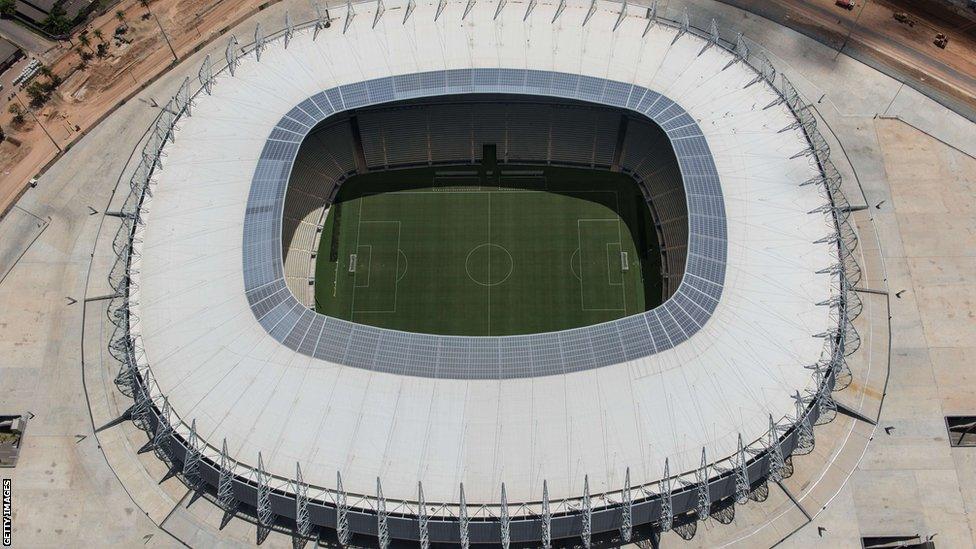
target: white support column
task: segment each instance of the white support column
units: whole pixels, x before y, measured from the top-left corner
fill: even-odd
[[[713,18],[710,22],[708,33],[709,33],[709,38],[698,54],[698,56],[703,54],[713,45],[718,45],[720,38],[719,32],[717,26],[716,20]]]
[[[660,526],[662,533],[671,530],[673,523],[673,512],[672,483],[670,478],[669,463],[668,457],[665,459],[664,476],[661,481],[660,492],[661,501]]]
[[[709,484],[708,465],[705,448],[703,445],[701,455],[701,462],[700,466],[696,471],[696,483],[697,501],[696,510],[699,520],[704,521],[710,516],[711,508],[710,488]]]
[[[679,29],[672,43],[677,41],[681,37],[688,32],[690,25],[690,20],[688,11],[687,7],[684,7],[679,17],[678,21],[679,25]]]
[[[497,20],[498,16],[501,14],[502,10],[506,4],[508,0],[498,0],[498,2],[496,6],[496,9],[494,13],[493,20]]]
[[[225,50],[225,59],[231,76],[235,76],[235,71],[238,63],[239,55],[239,43],[236,36],[232,35]]]
[[[338,539],[341,545],[346,546],[349,542],[351,537],[351,533],[349,529],[348,518],[348,510],[347,499],[342,482],[341,475],[337,470],[336,506],[337,516],[337,522],[336,527]]]
[[[189,86],[190,78],[186,76],[177,93],[177,105],[178,111],[183,113],[188,117],[192,116],[191,107],[191,94]]]
[[[500,530],[500,538],[502,549],[509,549],[510,541],[510,520],[505,485],[503,482],[501,488]]]
[[[650,7],[648,7],[646,15],[647,21],[645,28],[642,34],[642,37],[647,36],[646,35],[654,25],[656,22],[657,16],[657,12],[658,0],[652,0]]]
[[[197,434],[195,419],[191,421],[190,432],[187,439],[187,451],[184,457],[183,466],[183,476],[194,488],[198,488],[201,480],[200,476],[199,465],[202,459],[202,454],[199,447],[199,438]]]
[[[133,422],[141,429],[148,430],[148,415],[151,402],[145,391],[141,386],[137,384],[133,394],[134,402],[130,412],[130,416]],[[151,166],[152,160],[147,160],[147,166]]]
[[[798,389],[793,396],[795,402],[796,414],[796,420],[798,428],[797,441],[797,446],[802,449],[812,448],[815,443],[815,440],[812,425],[806,410],[806,404]]]
[[[165,456],[166,448],[173,432],[172,426],[170,422],[171,409],[167,398],[164,397],[163,404],[156,428],[153,440],[153,447],[157,455]]]
[[[346,15],[343,28],[343,34],[346,33],[352,21],[356,14],[352,4],[351,0],[347,0],[347,6]]]
[[[723,67],[723,71],[740,61],[745,61],[748,56],[748,49],[746,45],[741,32],[737,34],[735,44],[733,47],[733,58]]]
[[[459,510],[459,522],[460,544],[462,549],[469,549],[470,545],[469,536],[469,519],[464,492],[463,482],[460,485]]]
[[[284,18],[284,46],[286,50],[293,36],[294,30],[288,11],[286,11]]]
[[[738,436],[738,447],[735,459],[733,472],[735,480],[736,499],[736,503],[743,504],[747,502],[750,489],[750,481],[747,466],[747,459],[742,440],[741,433]]]
[[[626,543],[630,542],[632,537],[632,530],[633,524],[632,519],[633,503],[630,480],[630,472],[628,467],[625,474],[625,480],[622,494],[621,517],[621,523],[620,530],[622,540]]]
[[[265,470],[262,454],[259,451],[258,460],[258,464],[255,473],[255,480],[257,484],[257,496],[256,507],[258,523],[260,527],[269,527],[272,523],[272,512],[270,502],[270,485],[269,487],[270,476]]]
[[[208,95],[212,95],[212,85],[213,79],[212,66],[209,53],[207,54],[202,63],[198,73],[198,78],[205,91]]]
[[[801,107],[795,100],[796,96],[795,89],[792,89],[792,85],[788,80],[784,74],[781,74],[781,87],[779,96],[762,109],[765,110],[785,102],[795,111]],[[791,91],[793,92],[791,96]],[[795,99],[790,99],[792,97]]]
[[[467,0],[461,19],[462,21],[465,20],[471,10],[475,4],[475,0]]]
[[[767,446],[768,446],[769,466],[769,478],[776,482],[783,480],[783,472],[785,468],[785,460],[780,443],[779,436],[779,430],[775,423],[771,414],[769,416],[769,430]]]
[[[316,39],[320,31],[331,26],[331,22],[326,9],[324,15],[317,1],[312,3],[316,14],[316,21],[313,32],[313,41]]]
[[[294,482],[294,488],[296,496],[296,530],[299,536],[303,538],[308,538],[311,532],[311,525],[309,509],[308,485],[303,480],[300,466],[296,461],[296,476]]]
[[[523,17],[523,21],[527,20],[532,11],[536,6],[538,0],[529,0],[525,13]]]
[[[217,496],[219,505],[228,513],[232,512],[236,507],[237,502],[233,492],[233,465],[228,455],[227,444],[226,439],[224,439],[220,458],[220,466],[218,488]]]
[[[597,0],[591,0],[589,8],[585,16],[583,21],[582,26],[585,26],[595,12],[597,8]]]
[[[429,549],[430,544],[429,540],[428,523],[429,519],[421,481],[418,482],[418,512],[419,540],[421,549]]]
[[[376,29],[375,28],[379,21],[381,17],[385,12],[385,5],[383,0],[376,0],[376,8],[372,24],[372,28]]]
[[[738,33],[736,38],[735,51],[736,56],[739,60],[744,61],[748,58],[749,50],[742,33]]]
[[[814,375],[814,380],[818,387],[818,392],[816,397],[820,415],[824,416],[829,412],[836,410],[836,404],[833,399],[829,388],[825,382],[826,378],[825,373],[819,370],[815,370]]]
[[[408,0],[404,12],[404,16],[401,24],[405,24],[414,10],[416,6],[416,0]]]
[[[170,130],[171,130],[174,118],[173,100],[171,98],[160,110],[160,115],[155,124],[155,130],[159,137],[160,143],[164,145],[168,141],[172,142],[173,140]],[[163,154],[162,149],[159,154]]]
[[[378,545],[380,549],[388,549],[390,541],[388,527],[388,519],[385,499],[383,495],[382,489],[379,477],[377,477],[376,485],[377,493],[377,529]]]
[[[559,0],[555,13],[550,23],[555,23],[555,22],[563,12],[566,7],[566,0]]]
[[[437,8],[435,12],[434,21],[436,22],[442,13],[445,8],[447,4],[447,0],[438,0]]]
[[[774,79],[776,74],[776,70],[766,56],[761,53],[752,55],[753,61],[752,67],[756,70],[757,76],[744,87],[748,87],[761,81],[766,81],[770,86],[774,86]]]
[[[260,62],[262,52],[265,46],[265,36],[260,24],[257,22],[254,35],[254,51],[256,56],[256,60]]]
[[[582,524],[581,539],[585,549],[590,549],[592,537],[592,508],[588,482],[588,474],[584,478],[584,488],[582,502]]]
[[[551,549],[551,516],[549,496],[547,483],[544,479],[543,484],[542,515],[542,524],[541,539],[543,549]]]
[[[620,11],[613,27],[613,31],[616,31],[625,18],[627,14],[627,9],[628,5],[627,0],[624,0]]]

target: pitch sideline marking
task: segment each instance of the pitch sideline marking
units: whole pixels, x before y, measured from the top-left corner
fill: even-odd
[[[623,241],[621,233],[621,229],[622,213],[620,209],[619,194],[615,189],[614,193],[615,197],[615,212],[617,215],[617,222],[618,242],[621,252],[623,249]],[[626,277],[622,272],[621,277],[621,285],[623,301],[623,311],[626,316],[627,310]]]

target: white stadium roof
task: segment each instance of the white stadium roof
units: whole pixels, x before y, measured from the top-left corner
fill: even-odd
[[[735,454],[740,434],[747,443],[766,435],[770,415],[777,420],[794,412],[793,393],[814,387],[809,365],[820,361],[825,340],[813,336],[837,327],[827,307],[816,305],[831,298],[831,275],[816,272],[837,262],[836,247],[816,242],[832,232],[830,216],[809,213],[825,204],[822,188],[800,184],[820,174],[809,158],[792,156],[810,146],[799,129],[780,132],[797,121],[786,105],[767,106],[780,98],[764,81],[745,88],[756,74],[725,51],[691,34],[675,41],[677,29],[657,24],[645,33],[643,13],[625,16],[615,31],[620,5],[600,3],[584,27],[588,6],[568,5],[553,24],[556,5],[539,4],[523,23],[524,9],[513,3],[496,15],[496,2],[478,2],[462,21],[465,4],[449,3],[435,22],[436,4],[418,4],[405,23],[402,9],[390,9],[374,24],[373,8],[362,4],[346,30],[342,21],[313,39],[311,28],[296,32],[285,50],[283,40],[269,41],[258,63],[252,53],[242,58],[233,76],[221,74],[210,95],[197,94],[190,117],[181,119],[144,206],[144,226],[134,263],[133,313],[140,319],[131,330],[140,336],[153,377],[175,413],[187,422],[195,418],[199,436],[216,447],[225,438],[232,458],[255,466],[260,451],[267,472],[290,478],[299,462],[308,484],[331,488],[339,470],[349,493],[372,494],[380,477],[386,498],[415,499],[419,480],[429,501],[457,501],[462,481],[468,502],[496,502],[503,481],[510,501],[538,501],[544,479],[553,499],[579,497],[586,476],[592,493],[620,490],[628,467],[633,486],[660,480],[667,458],[672,473],[698,468],[703,446],[713,461]],[[306,356],[279,342],[256,319],[247,300],[242,272],[245,211],[256,166],[271,131],[289,110],[321,90],[392,75],[467,68],[517,68],[579,74],[642,86],[673,99],[692,116],[704,134],[719,175],[726,213],[728,245],[724,289],[716,309],[700,331],[675,347],[642,358],[572,373],[512,379],[444,379],[383,373]]]

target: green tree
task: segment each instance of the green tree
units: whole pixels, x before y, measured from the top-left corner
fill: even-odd
[[[60,3],[56,3],[52,8],[47,17],[42,23],[43,27],[52,34],[59,35],[66,33],[71,28],[71,22],[67,17],[66,12]]]
[[[101,42],[104,42],[104,33],[100,30],[102,29],[95,29],[92,34]]]
[[[150,0],[139,0],[139,4],[146,9],[148,13],[151,13],[150,4]]]
[[[125,15],[124,11],[120,10],[119,10],[115,12],[115,16],[117,20],[118,20],[122,23],[125,23]]]
[[[14,116],[12,120],[15,126],[22,125],[25,121],[23,109],[16,103],[11,103],[8,108],[8,112]]]
[[[91,41],[87,34],[81,34],[78,39],[81,44],[86,47],[94,53],[94,51],[91,47]]]
[[[26,92],[30,99],[29,105],[35,109],[38,109],[44,105],[50,98],[50,92],[48,87],[34,79],[25,89]]]
[[[16,12],[16,0],[0,0],[0,16],[5,17],[12,17]]]

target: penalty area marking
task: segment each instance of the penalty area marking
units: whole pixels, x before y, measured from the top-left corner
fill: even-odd
[[[402,280],[405,276],[407,271],[408,264],[407,257],[402,250],[398,248],[398,257],[402,257],[404,266],[402,275],[400,274],[399,267],[399,260],[397,266],[397,274],[396,281],[397,283]]]
[[[368,288],[370,279],[372,258],[372,245],[359,245],[357,248],[357,253],[350,256],[350,264],[349,268],[350,272],[354,274],[354,288]],[[365,280],[365,284],[359,283],[361,270],[360,266],[365,262],[365,269],[366,273]],[[366,261],[362,262],[357,259],[366,255]],[[366,250],[367,254],[362,253],[362,250]]]
[[[578,263],[579,259],[580,249],[578,248],[572,252],[570,259],[570,267],[572,275],[579,281],[582,282],[582,278],[580,274],[575,267],[574,260]]]
[[[620,240],[619,219],[608,218],[599,218],[593,219],[577,218],[578,247],[580,263],[579,275],[581,299],[581,310],[588,312],[626,312],[626,295],[622,272],[620,282],[613,282],[611,277],[612,267],[611,256],[617,254],[622,246]],[[617,242],[604,242],[605,264],[607,268],[607,278],[606,283],[608,287],[616,286],[621,287],[622,307],[612,308],[592,308],[586,306],[584,272],[583,240],[582,236],[584,223],[616,223]],[[617,246],[618,250],[615,254],[611,254],[611,245]]]
[[[360,307],[356,309],[356,300],[357,290],[370,288],[374,261],[373,244],[357,244],[357,252],[361,249],[369,249],[369,258],[367,264],[367,280],[366,285],[361,285],[354,280],[353,289],[353,295],[350,318],[359,313],[397,313],[398,282],[403,277],[399,275],[399,255],[405,256],[400,248],[402,232],[402,225],[400,221],[373,220],[364,221],[360,218],[358,225],[358,235],[361,236],[363,225],[395,224],[397,229],[396,252],[393,269],[394,269],[392,280],[393,284],[393,290],[392,308],[374,309]],[[358,253],[358,265],[363,266],[362,253]],[[358,280],[360,271],[358,267],[354,277]],[[383,251],[382,246],[379,251]]]

